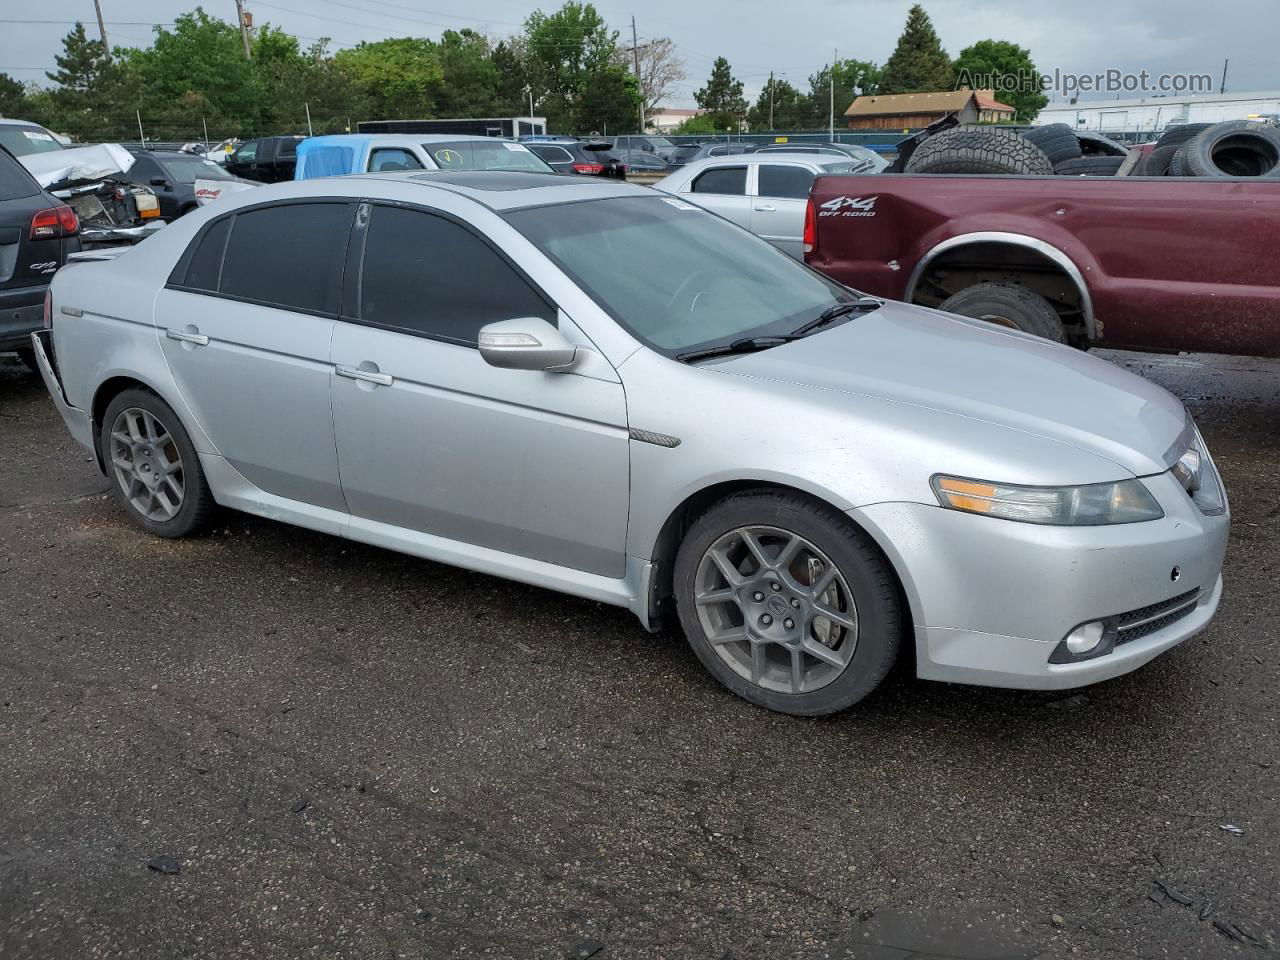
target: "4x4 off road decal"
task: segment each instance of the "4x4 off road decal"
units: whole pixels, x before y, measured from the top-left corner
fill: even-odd
[[[820,205],[819,217],[837,216],[842,217],[872,217],[876,215],[874,207],[878,196],[873,196],[866,198],[857,198],[846,196],[841,196],[825,202]]]

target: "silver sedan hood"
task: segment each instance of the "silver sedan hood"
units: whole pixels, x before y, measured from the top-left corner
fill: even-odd
[[[978,321],[890,301],[873,313],[857,315],[838,326],[791,343],[706,367],[725,373],[755,377],[924,407],[1035,434],[1101,455],[1139,476],[1162,472],[1169,467],[1166,457],[1187,423],[1182,403],[1162,388],[1084,352]]]

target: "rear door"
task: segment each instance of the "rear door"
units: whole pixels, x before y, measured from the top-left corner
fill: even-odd
[[[706,167],[693,176],[688,189],[691,201],[728,219],[747,229],[751,229],[752,203],[748,190],[749,164],[726,162]]]
[[[157,299],[155,314],[164,353],[186,402],[222,457],[249,481],[269,494],[344,513],[331,417],[329,348],[337,313],[354,205],[347,201],[306,200],[246,208],[208,224],[196,237]]]
[[[756,195],[753,199],[751,226],[752,231],[798,260],[803,260],[803,225],[808,195],[817,172],[807,163],[788,161],[780,157],[757,166]]]

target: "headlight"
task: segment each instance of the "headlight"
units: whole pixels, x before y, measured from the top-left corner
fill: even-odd
[[[1162,509],[1140,481],[1132,479],[1117,482],[1065,487],[1039,487],[1011,485],[940,475],[935,475],[930,482],[943,507],[1023,522],[1056,525],[1102,525],[1138,522],[1159,519],[1164,516]]]
[[[1209,516],[1220,515],[1226,511],[1226,498],[1220,479],[1203,439],[1196,427],[1188,419],[1188,427],[1191,435],[1187,445],[1180,453],[1171,470],[1172,474],[1202,512]]]

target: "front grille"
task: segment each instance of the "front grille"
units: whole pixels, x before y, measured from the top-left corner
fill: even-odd
[[[1148,636],[1184,618],[1194,611],[1201,591],[1197,588],[1176,597],[1131,611],[1116,618],[1117,622],[1116,646]]]

